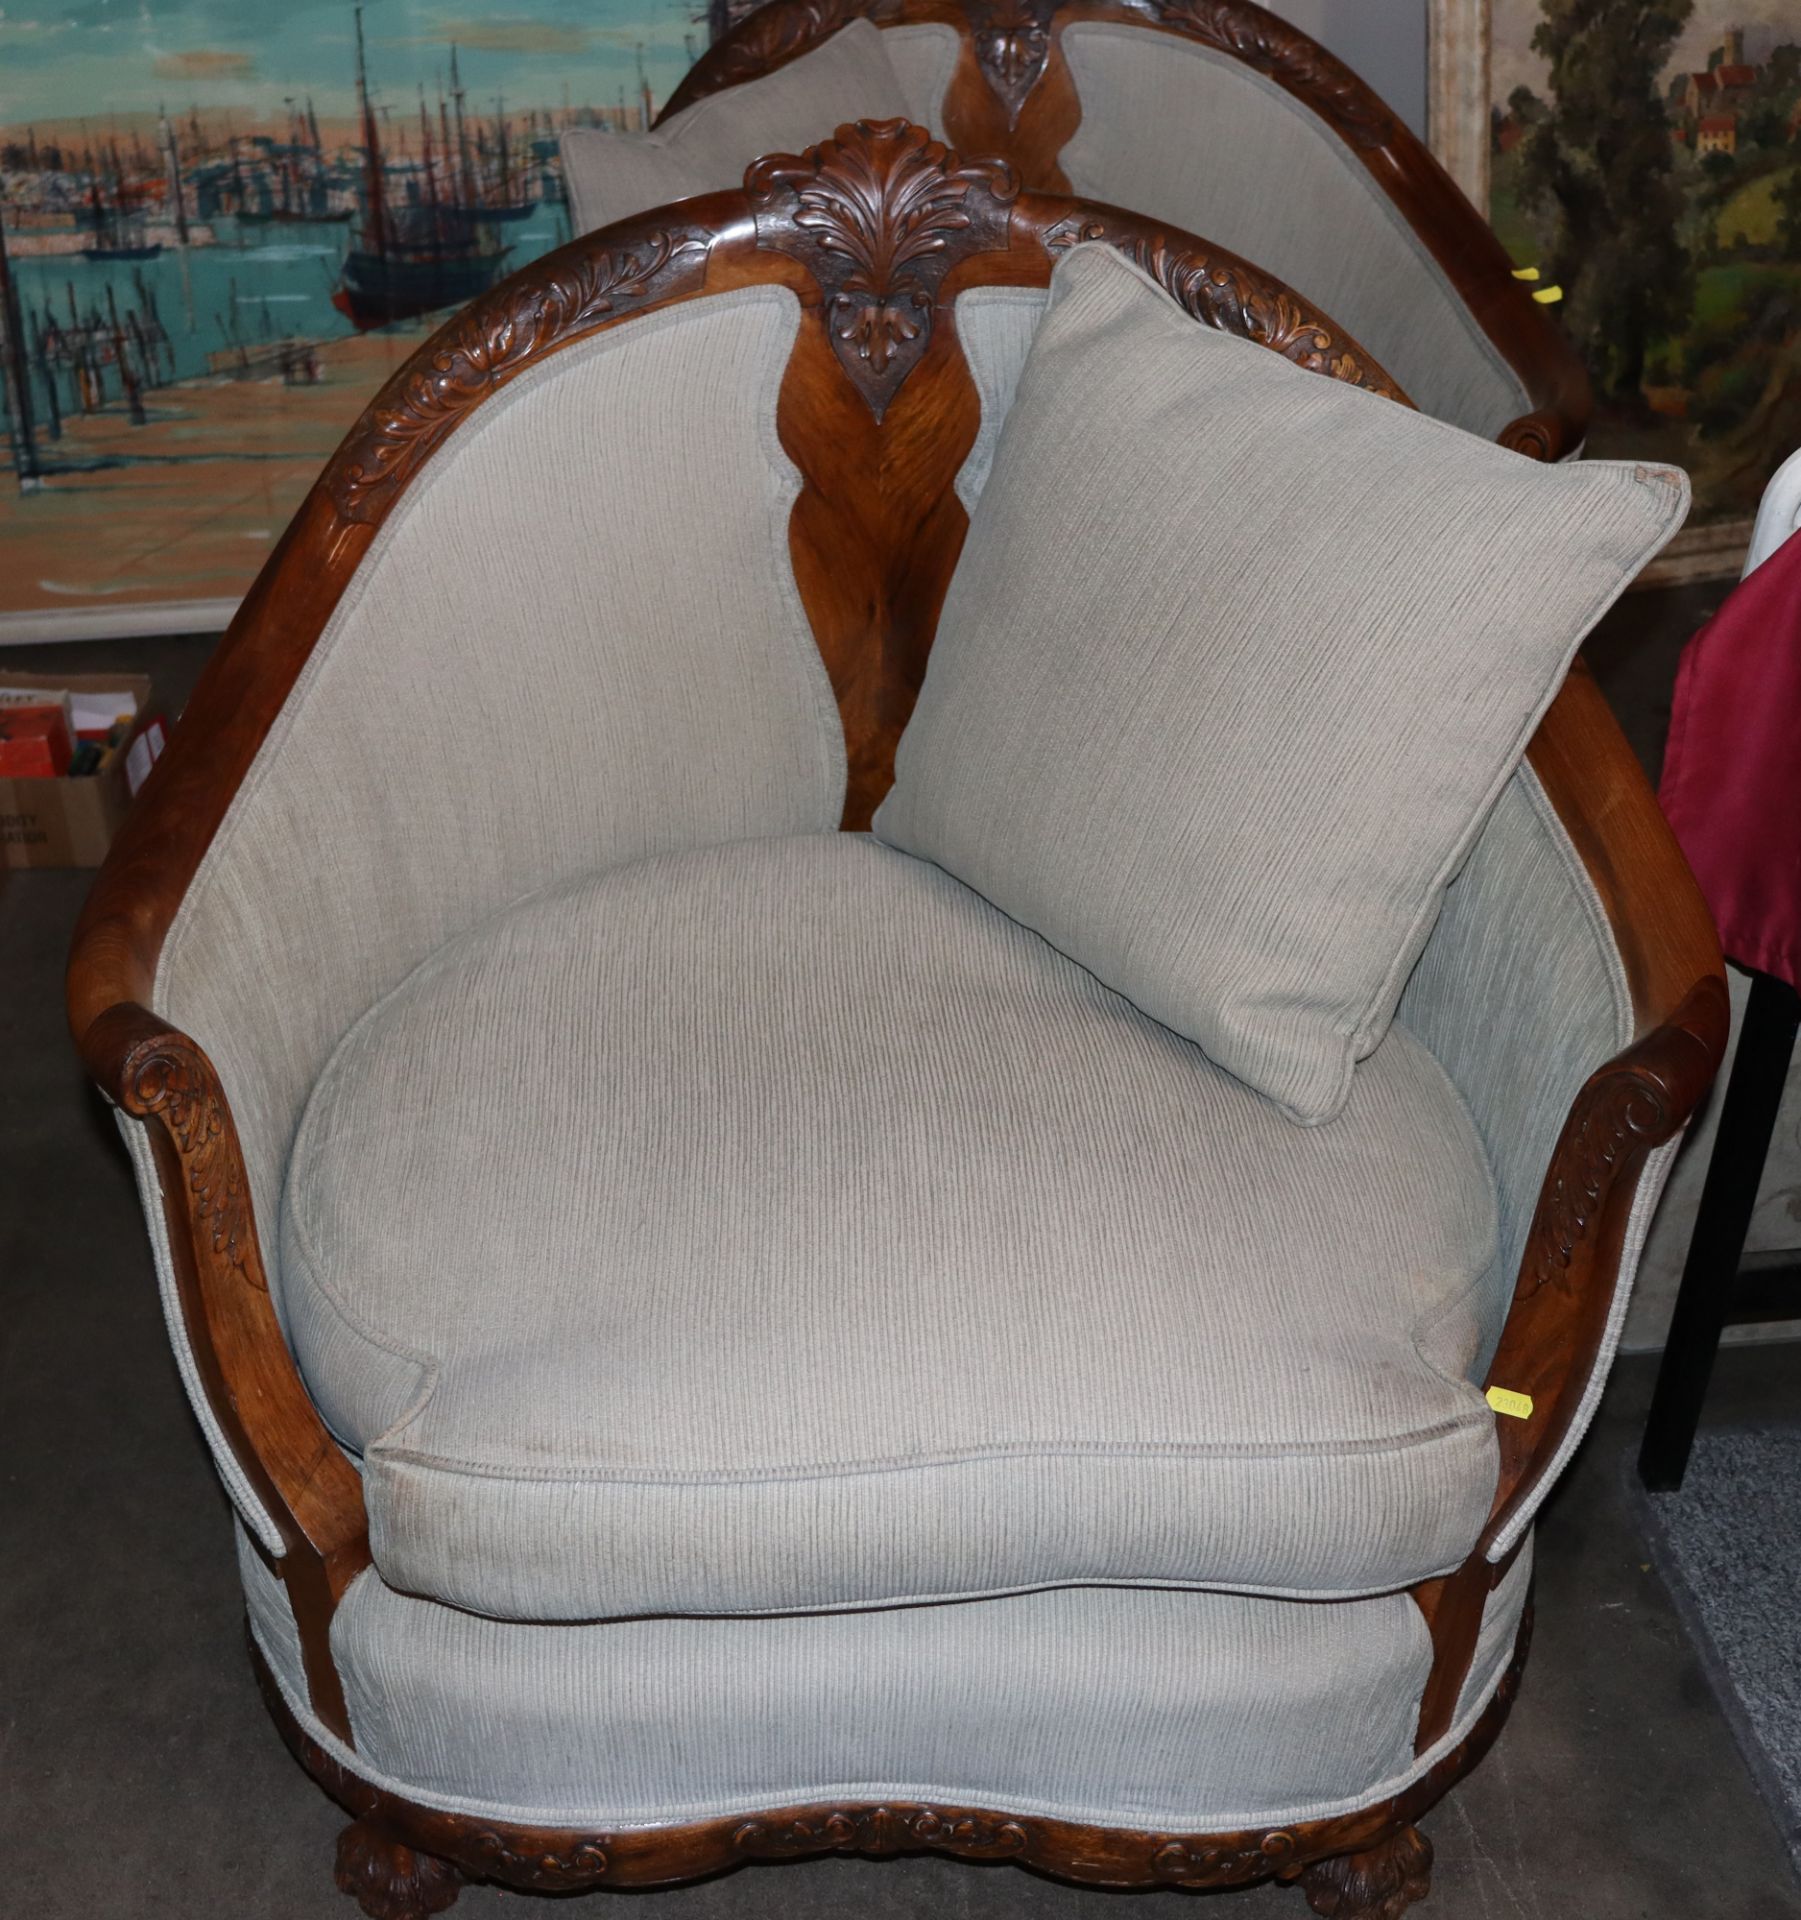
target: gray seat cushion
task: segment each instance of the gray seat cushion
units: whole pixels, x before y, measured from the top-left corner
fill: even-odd
[[[293,1149],[280,1243],[291,1335],[308,1384],[338,1436],[363,1456],[375,1561],[393,1586],[523,1621],[841,1607],[1108,1581],[1334,1596],[1391,1589],[1459,1563],[1487,1515],[1496,1475],[1492,1417],[1469,1378],[1496,1235],[1494,1187],[1464,1106],[1435,1061],[1402,1029],[1365,1063],[1339,1121],[1307,1131],[944,873],[862,837],[822,833],[649,858],[535,895],[440,949],[350,1031],[316,1085]]]

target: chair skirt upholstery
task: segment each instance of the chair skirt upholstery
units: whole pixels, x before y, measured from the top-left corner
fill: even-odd
[[[1417,1756],[1413,1737],[1432,1650],[1418,1607],[1406,1592],[1328,1604],[1178,1590],[1076,1587],[963,1603],[751,1618],[662,1617],[575,1624],[506,1623],[393,1591],[371,1570],[353,1585],[333,1620],[332,1643],[357,1743],[352,1755],[312,1717],[286,1592],[240,1531],[240,1557],[255,1641],[302,1728],[361,1778],[416,1803],[517,1825],[600,1830],[822,1803],[918,1800],[1117,1826],[1219,1831],[1327,1817],[1387,1798],[1427,1772],[1475,1723],[1507,1670],[1529,1590],[1530,1547],[1489,1599],[1475,1659],[1449,1734]]]

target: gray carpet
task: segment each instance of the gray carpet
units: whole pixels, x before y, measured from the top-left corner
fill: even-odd
[[[1801,1424],[1777,1424],[1741,1430],[1702,1430],[1681,1491],[1649,1496],[1655,1557],[1687,1622],[1751,1773],[1759,1782],[1796,1865],[1801,1872]]]

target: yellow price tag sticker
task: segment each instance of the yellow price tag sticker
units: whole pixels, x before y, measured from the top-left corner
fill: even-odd
[[[1489,1387],[1486,1392],[1487,1404],[1497,1413],[1520,1419],[1530,1418],[1534,1410],[1534,1402],[1530,1395],[1499,1387]]]

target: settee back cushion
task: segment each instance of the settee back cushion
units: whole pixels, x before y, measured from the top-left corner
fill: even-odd
[[[164,946],[154,1009],[202,1042],[218,1064],[243,1136],[264,1252],[274,1248],[279,1180],[301,1103],[332,1046],[356,1017],[441,942],[512,900],[563,876],[690,845],[835,827],[845,792],[843,730],[788,563],[787,521],[799,479],[775,436],[776,396],[798,323],[798,302],[784,289],[756,288],[686,303],[572,346],[508,386],[460,427],[395,506],[310,658],[213,841]]]
[[[1060,157],[1073,192],[1170,222],[1254,261],[1328,312],[1374,355],[1422,410],[1491,438],[1533,404],[1418,238],[1354,153],[1313,111],[1243,62],[1165,33],[1095,22],[1067,26],[1062,42],[1081,102],[1081,123]]]
[[[874,821],[883,839],[939,863],[1303,1121],[1329,1120],[1345,1103],[1353,1064],[1379,1043],[1455,873],[1587,630],[1682,520],[1687,484],[1675,471],[1592,461],[1549,469],[1380,397],[1298,369],[1262,347],[1195,325],[1162,290],[1106,246],[1084,246],[1060,265],[950,591],[919,703],[898,748],[896,785]]]
[[[856,21],[797,60],[755,80],[706,96],[656,129],[642,134],[619,134],[591,128],[572,129],[562,137],[562,156],[573,230],[577,235],[666,203],[739,185],[749,162],[771,152],[798,153],[849,120],[907,118],[910,100],[885,51],[882,34],[866,21]]]

